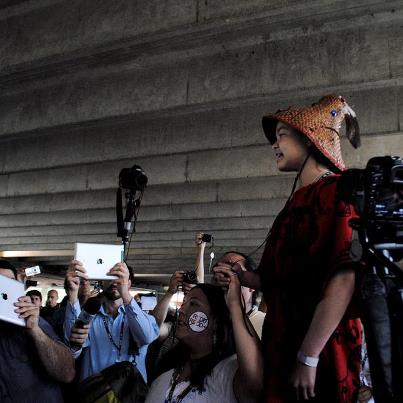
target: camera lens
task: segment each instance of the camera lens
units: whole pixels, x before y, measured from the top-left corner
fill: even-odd
[[[196,272],[193,270],[191,271],[187,271],[185,272],[183,277],[183,281],[189,284],[196,284],[198,283],[197,278]]]
[[[126,168],[122,169],[119,175],[119,186],[125,189],[136,190],[143,190],[147,184],[148,179],[141,167],[135,165],[131,168]]]

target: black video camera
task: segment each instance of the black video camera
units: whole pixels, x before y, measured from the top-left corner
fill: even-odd
[[[198,283],[196,271],[192,270],[188,271],[186,271],[183,276],[183,282],[185,282],[189,284],[196,284]]]
[[[132,168],[123,168],[119,174],[119,186],[116,193],[116,207],[117,229],[117,236],[122,238],[122,242],[124,246],[125,254],[127,258],[129,239],[134,232],[141,201],[148,179],[141,167],[134,164]],[[123,216],[123,190],[126,198],[126,211],[125,216]]]
[[[143,191],[147,184],[148,179],[141,167],[135,164],[132,168],[124,168],[120,171],[119,178],[119,187],[124,189],[128,189],[134,191]]]
[[[394,263],[402,259],[403,255],[403,159],[399,157],[386,156],[370,158],[364,170],[354,169],[343,172],[338,185],[339,196],[344,201],[353,205],[359,217],[350,220],[350,225],[354,230],[350,257],[365,263],[357,273],[356,281],[361,301],[361,319],[364,325],[373,387],[373,394],[376,402],[399,403],[403,401],[403,387],[399,380],[403,379],[403,270]]]
[[[368,231],[368,235],[373,243],[379,243],[403,241],[403,159],[399,157],[385,156],[383,157],[374,157],[369,160],[365,169],[351,169],[343,172],[339,184],[338,190],[342,200],[353,205],[357,213],[365,222]]]

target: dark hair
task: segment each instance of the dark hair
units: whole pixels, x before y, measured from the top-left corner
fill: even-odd
[[[297,131],[298,135],[302,137],[305,142],[308,140],[310,145],[309,146],[309,155],[313,157],[317,163],[318,163],[324,166],[330,170],[335,173],[341,173],[341,170],[334,165],[314,144],[305,134],[300,131]]]
[[[341,173],[341,170],[334,165],[329,159],[322,154],[316,146],[312,145],[310,148],[310,154],[319,164],[323,165],[333,172],[336,173]]]
[[[232,335],[232,327],[230,313],[226,304],[224,290],[220,287],[210,284],[202,283],[193,287],[201,290],[207,298],[211,311],[212,316],[216,319],[217,326],[216,331],[216,345],[214,346],[215,354],[221,355],[220,361],[223,356],[227,356],[233,352],[234,346],[231,339]]]
[[[0,268],[5,269],[7,269],[13,272],[14,278],[17,279],[17,270],[9,261],[2,259],[0,259]]]
[[[257,266],[254,260],[249,256],[241,252],[235,251],[227,251],[221,256],[219,260],[223,258],[225,255],[230,254],[235,254],[240,256],[245,260],[244,265],[245,269],[249,272],[253,272],[257,270]],[[253,306],[256,305],[257,301],[257,291],[255,290],[252,295],[252,300],[251,302]]]
[[[230,250],[232,251],[228,251],[221,255],[221,257],[217,260],[221,260],[225,255],[230,254],[235,254],[240,256],[245,260],[244,265],[246,270],[250,272],[252,272],[256,270],[257,268],[257,266],[254,260],[249,256],[241,252]]]
[[[26,295],[27,296],[31,297],[32,296],[38,296],[42,302],[42,295],[40,291],[36,290],[31,290],[27,292]]]
[[[200,289],[207,298],[211,311],[212,315],[216,321],[217,326],[215,336],[215,341],[212,352],[206,356],[196,360],[191,360],[191,369],[190,384],[200,391],[203,391],[205,378],[210,375],[214,367],[222,360],[233,354],[235,351],[230,314],[226,304],[224,292],[222,288],[211,284],[201,283],[191,289]],[[179,341],[177,345],[170,350],[162,359],[159,366],[160,371],[158,375],[173,368],[179,369],[189,360],[190,354],[189,348]]]
[[[129,274],[129,278],[132,284],[133,287],[134,281],[134,271],[133,267],[126,263],[127,269],[128,267]]]

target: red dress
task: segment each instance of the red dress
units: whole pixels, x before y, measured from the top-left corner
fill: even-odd
[[[307,332],[316,307],[329,280],[335,272],[344,268],[357,268],[358,263],[353,263],[348,255],[352,231],[347,222],[355,215],[351,207],[336,198],[338,176],[330,176],[298,190],[277,217],[270,234],[259,266],[262,288],[267,305],[267,313],[263,329],[262,343],[265,365],[265,403],[293,402],[295,394],[288,384],[288,379],[296,360],[297,353]],[[344,317],[332,335],[321,353],[316,377],[315,390],[317,397],[310,401],[331,403],[332,402],[345,403],[356,402],[361,362],[361,324],[351,302]]]

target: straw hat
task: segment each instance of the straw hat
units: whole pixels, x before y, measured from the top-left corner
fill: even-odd
[[[292,127],[308,137],[318,150],[340,170],[345,170],[345,165],[341,155],[340,136],[340,129],[343,121],[346,120],[346,134],[351,144],[356,148],[360,145],[359,128],[355,113],[341,96],[327,95],[311,106],[297,108],[291,107],[286,110],[280,110],[275,113],[264,116],[262,122],[264,133],[272,145],[276,142],[276,128],[278,120]]]

